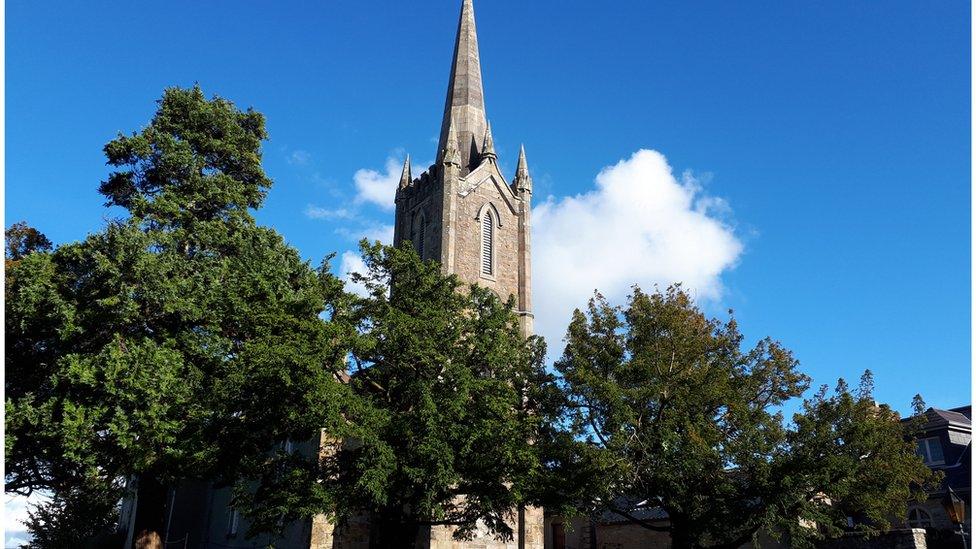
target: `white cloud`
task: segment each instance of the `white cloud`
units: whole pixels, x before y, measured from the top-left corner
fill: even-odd
[[[393,241],[394,229],[392,225],[373,223],[363,221],[364,225],[354,228],[344,227],[346,226],[336,228],[335,233],[340,235],[353,242],[358,243],[361,239],[365,238],[371,242],[377,240],[386,245],[391,245]]]
[[[368,295],[368,291],[364,285],[360,283],[353,282],[351,278],[351,273],[358,273],[365,274],[367,270],[366,266],[362,258],[357,252],[347,251],[342,254],[339,270],[339,276],[346,284],[345,288],[349,292],[362,296]]]
[[[28,505],[37,505],[46,501],[47,497],[44,493],[36,492],[29,497],[13,494],[6,495],[4,506],[3,522],[4,534],[4,547],[16,547],[26,544],[31,537],[24,522],[28,519]]]
[[[365,228],[363,236],[371,241],[377,240],[386,245],[392,245],[394,234],[394,225],[379,224]]]
[[[338,219],[352,219],[355,217],[355,213],[345,208],[329,209],[309,204],[305,210],[306,217],[313,219],[335,220]]]
[[[635,283],[650,292],[655,284],[661,287],[680,281],[697,299],[716,300],[723,294],[721,274],[735,265],[744,247],[724,219],[732,211],[724,200],[704,194],[701,184],[687,172],[678,181],[662,153],[642,149],[615,165],[604,168],[596,177],[596,188],[584,194],[557,200],[551,198],[533,209],[533,290],[536,332],[546,338],[551,359],[561,356],[565,329],[574,308],[583,308],[596,288],[614,303],[621,303]]]
[[[354,182],[357,193],[355,203],[372,203],[388,211],[393,210],[396,190],[402,170],[402,162],[395,158],[391,157],[386,160],[385,173],[366,168],[357,170],[354,175]]]

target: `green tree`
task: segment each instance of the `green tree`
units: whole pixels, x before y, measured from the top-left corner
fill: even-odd
[[[669,532],[675,547],[738,547],[762,531],[789,536],[790,544],[801,547],[811,538],[838,533],[850,515],[861,520],[859,528],[869,533],[886,527],[889,516],[902,516],[912,489],[933,479],[916,454],[894,411],[873,402],[871,373],[866,374],[856,396],[842,382],[832,397],[822,389],[787,426],[778,410],[787,400],[801,396],[809,384],[790,351],[768,337],[746,351],[734,318],[723,323],[706,317],[679,286],[649,295],[635,287],[625,309],[610,306],[600,294],[590,301],[586,315],[577,310],[568,329],[566,350],[555,366],[561,374],[574,433],[586,438],[609,465],[593,483],[592,508],[604,507],[644,527]],[[667,526],[640,520],[631,502],[647,502],[669,513]]]
[[[29,549],[53,549],[120,546],[124,543],[116,532],[121,494],[121,486],[88,485],[83,484],[56,492],[51,498],[33,506],[28,512],[29,516],[26,524],[31,534],[31,540],[25,547]]]
[[[916,394],[913,398],[911,404],[912,409],[915,416],[920,416],[925,413],[927,407],[925,402],[923,398],[920,394]]]
[[[5,257],[6,261],[16,261],[21,259],[25,256],[36,251],[44,252],[49,251],[52,247],[51,241],[42,233],[25,222],[21,221],[13,224],[5,230]]]
[[[161,530],[167,488],[183,479],[206,479],[229,483],[253,473],[243,466],[284,439],[303,440],[327,426],[343,427],[338,415],[345,389],[338,379],[345,368],[348,329],[325,319],[339,310],[344,299],[341,282],[330,274],[327,262],[315,270],[272,229],[257,226],[250,212],[260,206],[271,183],[261,167],[261,141],[267,138],[263,115],[217,97],[208,100],[199,88],[167,88],[149,125],[136,134],[118,136],[103,149],[114,170],[100,188],[108,206],[122,207],[127,214],[83,241],[25,255],[8,268],[6,334],[6,490],[23,493],[42,488],[68,499],[79,486],[108,485],[130,477],[139,480],[135,530]]]
[[[534,490],[542,471],[539,449],[531,444],[549,418],[539,404],[542,390],[552,378],[543,370],[544,345],[540,337],[523,338],[512,300],[503,303],[490,289],[462,285],[455,276],[445,276],[436,262],[422,262],[412,249],[362,245],[367,272],[356,278],[370,291],[353,309],[361,330],[352,354],[353,362],[350,384],[359,401],[348,417],[357,427],[356,442],[344,445],[334,458],[337,514],[341,520],[366,511],[373,522],[373,544],[378,547],[412,547],[417,535],[432,525],[452,525],[459,539],[471,535],[478,521],[501,538],[511,538],[518,506],[532,503]]]

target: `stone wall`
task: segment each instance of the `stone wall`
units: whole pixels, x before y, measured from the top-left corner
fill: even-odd
[[[493,182],[487,180],[459,199],[454,222],[455,230],[455,245],[454,272],[464,281],[492,289],[504,301],[511,295],[518,296],[519,284],[518,219],[508,206]],[[486,204],[494,219],[493,270],[492,275],[484,275],[481,271],[481,219],[479,215]]]
[[[824,541],[818,544],[819,549],[926,549],[925,529],[899,529],[874,537],[868,538],[858,535],[847,535],[840,538]]]
[[[442,187],[437,180],[435,175],[431,175],[432,171],[423,173],[421,177],[414,180],[410,187],[398,191],[394,227],[394,245],[399,246],[402,240],[410,240],[416,250],[421,249],[418,242],[420,218],[426,219],[426,228],[423,240],[424,259],[441,259],[442,205]]]
[[[429,549],[519,549],[517,524],[510,524],[517,533],[512,540],[500,540],[486,530],[482,529],[475,534],[474,538],[470,540],[458,541],[453,538],[453,530],[448,527],[439,527],[431,529]],[[545,545],[544,534],[544,514],[542,508],[526,508],[525,513],[525,549],[544,549]]]
[[[358,517],[339,530],[329,521],[325,515],[319,515],[312,519],[309,549],[369,549],[369,523],[365,517]]]

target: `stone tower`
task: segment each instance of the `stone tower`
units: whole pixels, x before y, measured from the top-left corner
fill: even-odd
[[[463,0],[435,164],[416,178],[412,176],[409,156],[405,162],[396,195],[394,244],[398,246],[405,240],[410,241],[423,259],[434,259],[440,262],[445,273],[455,274],[464,282],[475,283],[491,289],[503,300],[513,294],[517,299],[517,312],[525,335],[532,334],[530,247],[530,217],[532,186],[523,147],[520,152],[514,178],[509,184],[498,168],[491,128],[486,115],[475,20],[472,0]]]

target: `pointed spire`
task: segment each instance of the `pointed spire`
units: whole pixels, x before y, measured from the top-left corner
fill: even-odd
[[[406,157],[400,179],[399,187],[402,189],[407,187],[411,184],[412,180],[410,158],[409,153]]]
[[[450,120],[449,125],[448,132],[446,140],[445,147],[439,151],[439,156],[443,164],[452,164],[461,168],[461,157],[458,148],[458,141],[456,129],[453,120]]]
[[[521,145],[516,171],[515,178],[513,184],[517,192],[524,191],[531,193],[532,189],[532,180],[528,169],[524,145]]]
[[[497,158],[494,148],[493,140],[490,123],[487,123],[486,129],[482,145],[481,160],[489,159],[496,160]]]
[[[457,149],[460,154],[460,165],[462,169],[462,175],[466,175],[480,160],[480,138],[484,135],[486,124],[482,79],[473,4],[472,0],[463,0],[462,4],[450,77],[438,149],[439,154],[446,150],[449,130],[452,123],[456,124],[457,140]]]

